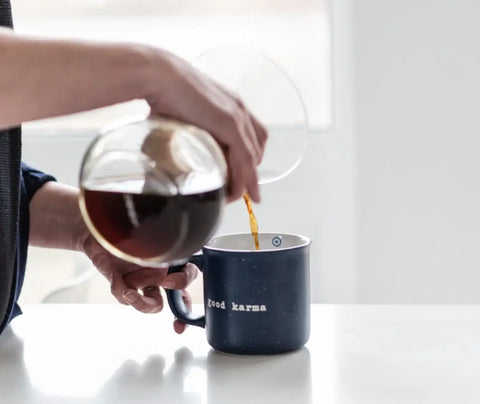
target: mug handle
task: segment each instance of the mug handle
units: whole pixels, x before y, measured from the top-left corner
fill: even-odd
[[[205,315],[197,317],[193,316],[192,314],[186,306],[183,300],[181,290],[167,289],[166,292],[168,303],[172,312],[177,319],[187,324],[205,328]],[[195,264],[203,273],[203,255],[201,254],[191,256],[188,262]],[[172,266],[168,270],[168,274],[172,273],[179,272],[184,268],[185,264]]]

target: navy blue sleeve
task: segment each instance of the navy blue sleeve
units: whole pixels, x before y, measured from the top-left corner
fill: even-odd
[[[9,309],[7,313],[7,318],[2,327],[6,327],[11,320],[18,315],[21,314],[21,310],[17,302],[23,285],[26,267],[29,238],[29,223],[30,219],[29,210],[29,204],[35,192],[47,182],[57,180],[52,176],[44,173],[22,162],[21,168],[19,220],[17,238],[17,250],[15,268],[15,273],[13,283],[13,293],[11,293],[11,300],[8,305]]]
[[[22,162],[21,168],[22,172],[22,176],[24,181],[26,194],[28,202],[30,202],[35,192],[47,182],[50,181],[57,181],[53,176],[44,173]]]
[[[29,208],[29,204],[35,193],[47,182],[57,180],[52,176],[44,173],[22,162],[21,167],[21,184],[20,201],[19,218],[18,241],[17,247],[18,253],[18,260],[17,269],[18,273],[17,280],[16,299],[18,299],[23,282],[27,259],[27,254],[29,242],[30,219]]]

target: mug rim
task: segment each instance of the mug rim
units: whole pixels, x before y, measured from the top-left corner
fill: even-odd
[[[203,249],[211,251],[216,251],[238,253],[266,253],[292,250],[307,247],[311,245],[311,239],[307,236],[298,234],[290,233],[282,233],[262,232],[258,235],[285,236],[291,236],[296,237],[304,241],[301,244],[289,247],[280,247],[273,249],[258,250],[252,249],[235,249],[218,247],[209,245],[211,241],[216,239],[229,237],[234,236],[252,236],[252,233],[231,233],[215,236],[208,241],[202,248]]]

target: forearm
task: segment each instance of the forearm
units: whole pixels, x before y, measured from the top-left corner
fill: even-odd
[[[22,122],[82,111],[139,98],[144,98],[147,91],[147,77],[151,69],[152,60],[158,61],[159,50],[140,45],[88,43],[77,41],[35,39],[14,34],[6,29],[0,29],[0,128],[16,125]]]
[[[76,250],[82,250],[84,240],[88,233],[88,231],[82,219],[78,203],[79,190],[75,188],[62,184],[54,182],[46,182],[34,195],[30,203],[30,231],[29,244],[35,246]]]

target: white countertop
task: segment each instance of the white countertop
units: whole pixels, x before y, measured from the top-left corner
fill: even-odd
[[[203,329],[191,327],[180,337],[171,330],[172,315],[166,307],[161,314],[145,315],[120,305],[33,305],[24,308],[24,312],[0,338],[0,403],[50,403],[100,403],[104,404],[141,403],[290,403],[298,404],[311,403],[479,403],[480,397],[480,306],[373,306],[351,305],[313,305],[311,338],[306,347],[299,351],[285,355],[244,357],[216,353],[208,346]]]

